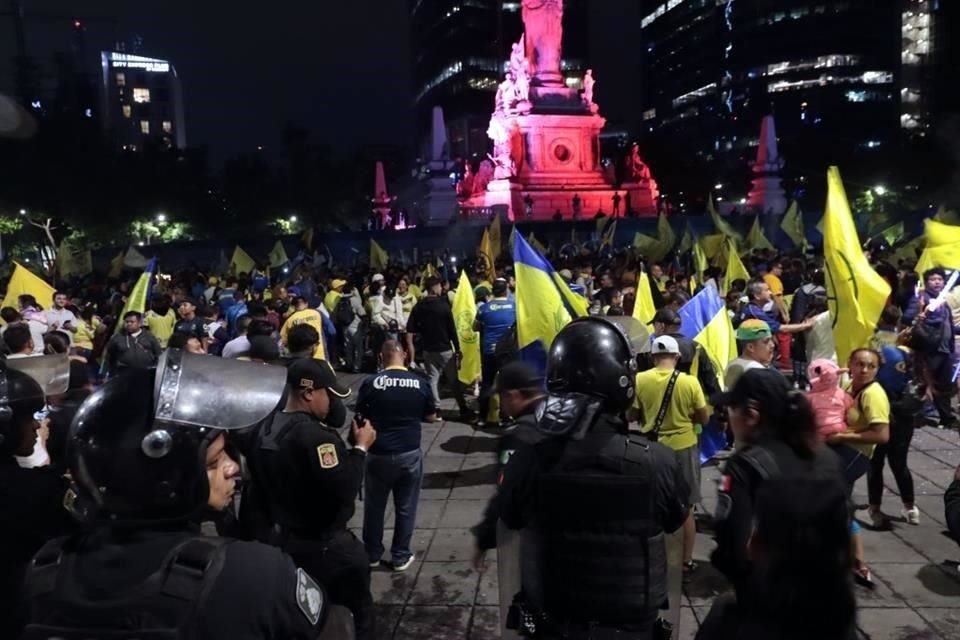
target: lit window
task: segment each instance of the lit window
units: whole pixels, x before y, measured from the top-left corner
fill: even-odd
[[[135,103],[150,103],[150,90],[147,88],[133,88],[133,99]]]
[[[125,73],[119,71],[116,75],[116,82],[117,86],[122,87],[126,86],[126,80]]]
[[[656,118],[656,108],[651,108],[651,109],[644,111],[642,116],[644,121],[650,120]]]
[[[126,104],[122,106],[122,112],[124,117],[129,119],[132,115],[132,109],[131,105]]]
[[[901,101],[904,103],[915,103],[919,102],[921,96],[920,91],[916,89],[906,88],[901,88]]]
[[[150,124],[148,120],[140,120],[140,129],[142,134],[146,135],[150,135]]]
[[[171,134],[172,132],[172,122],[166,120],[162,122],[162,128],[163,132],[167,134]]]

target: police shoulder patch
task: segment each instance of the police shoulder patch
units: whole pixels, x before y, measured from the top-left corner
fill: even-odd
[[[299,608],[311,625],[316,625],[319,621],[324,601],[323,592],[314,580],[302,569],[298,567],[297,572],[297,578],[296,599]]]
[[[338,457],[335,444],[330,443],[322,444],[317,447],[317,454],[321,468],[326,469],[336,468],[339,464]]]

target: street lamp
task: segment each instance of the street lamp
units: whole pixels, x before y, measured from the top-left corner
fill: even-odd
[[[296,223],[297,221],[297,216],[295,215],[290,215],[289,217],[289,221],[292,223]]]
[[[886,187],[882,185],[876,185],[873,190],[879,196],[884,196],[887,191]]]
[[[166,222],[167,218],[165,214],[163,213],[158,213],[156,217],[157,222],[162,223]]]
[[[23,208],[22,207],[19,211],[19,213],[21,216],[25,216],[27,214],[27,210]]]
[[[717,183],[714,188],[717,190],[721,190],[723,188],[723,184],[721,183]]]

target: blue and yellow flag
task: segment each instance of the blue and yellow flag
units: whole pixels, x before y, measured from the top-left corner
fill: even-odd
[[[828,185],[827,200],[823,223],[824,231],[824,250],[827,296],[838,362],[845,363],[854,350],[868,345],[891,291],[889,284],[873,270],[863,252],[838,169],[830,166],[827,173]]]
[[[157,262],[156,257],[148,262],[145,270],[138,280],[128,297],[121,313],[118,318],[117,325],[114,333],[119,333],[124,327],[123,319],[126,314],[131,311],[136,311],[142,314],[145,313],[152,287],[152,282]]]
[[[699,343],[710,358],[718,375],[718,382],[723,385],[722,375],[730,361],[737,357],[735,333],[724,302],[716,288],[709,284],[704,288],[679,310],[681,321],[681,334]]]
[[[471,384],[481,376],[481,361],[480,334],[473,329],[477,311],[476,300],[466,270],[462,270],[452,307],[455,325],[462,354],[462,359],[458,372],[459,380],[465,384]]]
[[[537,253],[519,233],[515,239],[513,255],[516,281],[516,305],[518,345],[521,349],[537,341],[542,342],[545,348],[549,347],[557,333],[574,318],[587,315],[586,300],[572,292],[546,259]]]

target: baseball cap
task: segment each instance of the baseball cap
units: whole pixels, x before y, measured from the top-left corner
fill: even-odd
[[[382,273],[377,273],[373,275],[371,279],[371,283],[382,282],[386,279]]]
[[[679,315],[675,310],[666,307],[657,310],[651,322],[656,323],[661,323],[669,326],[680,325],[682,321]]]
[[[300,296],[301,294],[301,290],[299,287],[295,286],[291,286],[287,288],[288,297],[289,296]]]
[[[679,346],[675,338],[668,336],[658,336],[653,339],[651,350],[652,355],[679,355],[680,351]]]
[[[341,279],[334,279],[331,283],[331,289],[338,289],[346,285],[348,281]]]
[[[743,373],[732,389],[712,395],[709,402],[715,406],[726,406],[741,407],[753,402],[757,404],[762,412],[775,413],[784,407],[786,399],[792,388],[784,375],[775,370],[764,368],[754,368]]]
[[[339,398],[348,398],[351,394],[351,390],[339,383],[335,372],[327,361],[313,358],[304,358],[294,362],[288,367],[287,382],[290,387],[297,389],[326,389]]]
[[[503,366],[497,375],[496,384],[496,391],[531,389],[545,389],[545,380],[532,365],[519,360],[513,361]]]
[[[475,287],[474,293],[476,298],[483,298],[487,296],[491,295],[491,289],[483,285]]]
[[[742,322],[736,331],[736,339],[742,341],[753,341],[771,337],[772,335],[771,329],[767,323],[758,319],[747,319]]]

